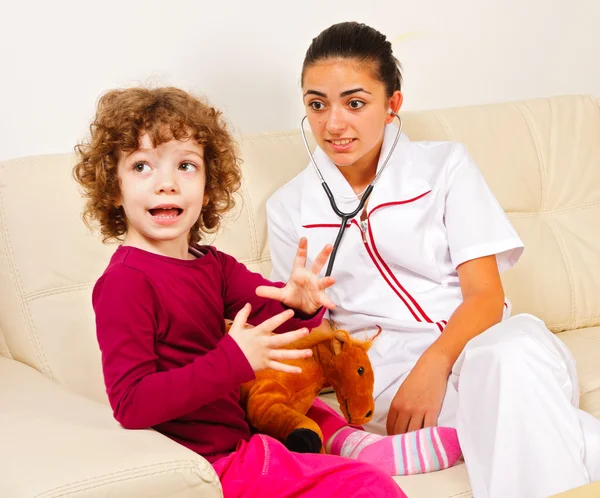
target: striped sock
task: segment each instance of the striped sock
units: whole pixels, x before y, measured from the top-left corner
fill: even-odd
[[[445,427],[430,427],[400,435],[384,436],[369,433],[349,427],[345,427],[336,433],[333,437],[330,445],[332,454],[372,463],[394,476],[424,473],[443,469],[453,466],[459,459],[461,455],[456,429]]]

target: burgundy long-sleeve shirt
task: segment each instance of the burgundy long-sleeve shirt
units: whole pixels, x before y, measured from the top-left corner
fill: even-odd
[[[239,406],[239,388],[242,383],[255,378],[253,370],[235,341],[224,333],[224,318],[233,319],[238,311],[248,302],[253,306],[249,323],[258,324],[285,309],[281,303],[256,296],[255,289],[260,285],[277,285],[250,271],[232,257],[207,246],[200,248],[204,256],[191,260],[181,260],[151,253],[137,248],[120,246],[116,251],[107,268],[94,287],[93,300],[106,389],[115,417],[123,427],[131,429],[153,428],[212,461],[234,450],[239,440],[249,440],[250,432],[243,409]],[[313,317],[295,316],[276,331],[318,327],[324,314],[324,308]]]

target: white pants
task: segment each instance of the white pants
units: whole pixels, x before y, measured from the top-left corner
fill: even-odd
[[[475,498],[543,498],[600,479],[600,420],[578,409],[579,389],[574,359],[566,346],[546,328],[542,321],[533,316],[522,314],[507,319],[471,340],[455,363],[437,425],[456,427]],[[366,428],[384,434],[389,404],[408,373],[376,397],[375,418]]]

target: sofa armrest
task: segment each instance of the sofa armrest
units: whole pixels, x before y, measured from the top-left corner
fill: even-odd
[[[97,498],[166,497],[183,498],[200,496],[209,498],[222,496],[221,486],[211,465],[200,456],[152,430],[125,431],[115,420],[109,407],[73,393],[45,377],[34,369],[14,360],[0,357],[0,484],[0,496],[17,498]]]

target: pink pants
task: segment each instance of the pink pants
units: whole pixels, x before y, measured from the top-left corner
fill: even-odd
[[[275,497],[279,498],[306,497],[366,497],[407,498],[390,476],[373,465],[337,456],[318,454],[304,454],[290,452],[282,443],[262,434],[256,434],[247,442],[242,440],[238,445],[236,451],[217,461],[213,465],[220,479],[225,498],[264,498]],[[346,421],[318,399],[307,414],[320,425],[326,440],[341,427],[348,425]]]

